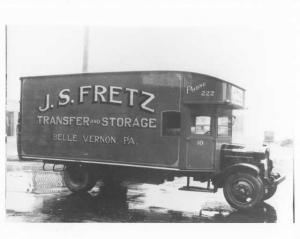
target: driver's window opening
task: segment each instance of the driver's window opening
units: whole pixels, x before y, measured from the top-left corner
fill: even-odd
[[[165,136],[179,136],[180,134],[180,112],[174,111],[168,111],[162,113],[162,135]]]
[[[203,135],[211,135],[211,117],[209,116],[195,116],[195,118],[193,120],[193,126],[191,128],[191,132],[192,134]]]

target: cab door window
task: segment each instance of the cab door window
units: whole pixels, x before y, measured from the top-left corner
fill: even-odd
[[[211,117],[209,116],[195,116],[193,120],[193,126],[191,128],[191,133],[197,135],[211,135]]]

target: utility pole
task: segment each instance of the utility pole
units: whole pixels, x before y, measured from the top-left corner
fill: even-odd
[[[82,72],[84,73],[88,72],[88,59],[89,43],[89,28],[87,27],[86,26],[84,30],[84,34],[83,51],[83,59]]]

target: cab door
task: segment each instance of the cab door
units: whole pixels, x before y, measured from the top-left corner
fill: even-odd
[[[190,129],[187,135],[186,142],[186,159],[187,165],[186,165],[188,169],[196,169],[205,171],[209,171],[214,169],[214,163],[215,145],[216,143],[214,135],[214,128],[213,126],[215,122],[213,117],[208,115],[201,115],[193,115],[191,119],[191,124]]]

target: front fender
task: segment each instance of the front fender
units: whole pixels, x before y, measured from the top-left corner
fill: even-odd
[[[227,177],[228,176],[233,173],[243,172],[250,173],[256,176],[259,175],[261,170],[255,165],[247,163],[237,163],[232,165],[231,165],[223,169],[220,173],[216,175],[213,181],[215,186],[220,187],[222,187]]]

